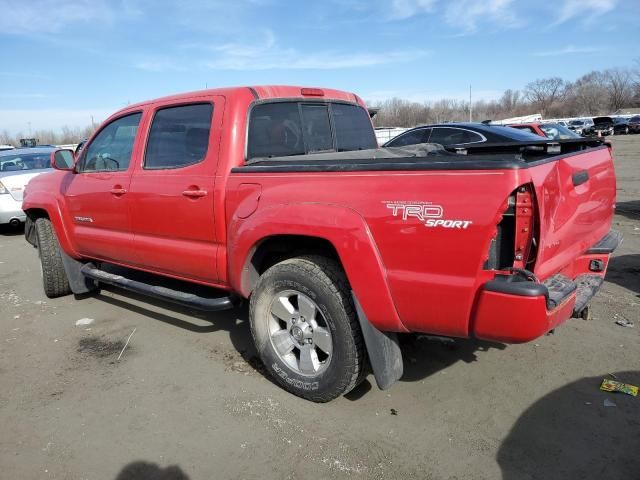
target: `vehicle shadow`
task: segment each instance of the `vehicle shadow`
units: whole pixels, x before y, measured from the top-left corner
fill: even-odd
[[[403,356],[404,372],[400,381],[407,382],[420,381],[458,362],[471,363],[478,360],[476,353],[488,351],[493,348],[501,350],[506,348],[505,344],[474,339],[454,339],[417,334],[402,334],[400,338],[400,344]]]
[[[0,225],[0,235],[5,236],[13,236],[24,235],[24,223],[19,226],[12,226],[8,224],[2,224],[4,225]]]
[[[640,200],[631,200],[633,201],[619,202],[616,203],[616,214],[621,215],[633,220],[640,220]]]
[[[246,363],[253,369],[262,374],[264,370],[253,344],[248,321],[248,306],[246,301],[232,309],[215,312],[205,312],[189,309],[185,307],[107,285],[101,285],[101,291],[87,295],[106,303],[191,332],[204,334],[222,331],[229,331],[229,337],[234,348]],[[103,290],[117,294],[119,298],[103,294]],[[158,307],[165,311],[157,311],[150,307]],[[147,304],[149,308],[132,302]],[[170,313],[175,312],[176,316]]]
[[[124,467],[115,478],[115,480],[189,480],[189,476],[179,467],[175,465],[172,465],[162,468],[158,465],[153,463],[141,461],[137,461],[129,464]]]
[[[158,299],[142,295],[111,286],[101,284],[101,290],[87,295],[101,301],[192,332],[205,334],[224,330],[228,331],[233,347],[250,367],[262,375],[266,373],[254,347],[249,327],[249,318],[248,305],[246,300],[233,309],[215,312],[204,312],[188,308]],[[502,350],[506,348],[505,344],[472,339],[457,339],[419,334],[400,334],[399,337],[403,360],[404,373],[400,381],[405,382],[420,381],[460,361],[470,363],[477,360],[476,353],[494,348]],[[102,268],[112,273],[118,273],[139,281],[158,284],[170,288],[188,291],[204,296],[214,296],[224,294],[217,290],[150,274],[105,264]],[[369,381],[365,381],[347,396],[353,401],[359,398],[372,388]],[[114,293],[117,297],[100,293],[104,291]],[[160,307],[163,311],[158,311],[151,307]],[[267,374],[269,380],[273,381]]]
[[[640,434],[640,414],[638,408],[638,399],[627,395],[600,391],[599,386],[605,376],[582,379],[559,388],[534,403],[516,422],[498,450],[497,461],[502,471],[502,480],[535,480],[574,479],[613,480],[638,478],[640,470]],[[615,372],[615,377],[620,381],[640,386],[640,371]],[[612,402],[614,406],[605,406],[605,402]]]
[[[607,269],[606,280],[617,284],[635,293],[640,294],[640,254],[628,254],[626,255],[614,256],[609,261]]]

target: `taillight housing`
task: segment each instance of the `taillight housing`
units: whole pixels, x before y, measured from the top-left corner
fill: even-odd
[[[508,270],[513,268],[533,270],[536,254],[536,207],[533,187],[529,184],[525,184],[514,190],[505,202],[505,209],[496,228],[496,232],[490,243],[486,261],[483,269],[490,270]]]

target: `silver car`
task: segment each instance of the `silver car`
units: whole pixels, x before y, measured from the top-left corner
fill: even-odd
[[[35,176],[52,171],[50,163],[50,153],[56,149],[52,147],[34,147],[0,151],[0,224],[10,224],[16,226],[25,221],[26,217],[22,209],[23,192],[28,182]]]

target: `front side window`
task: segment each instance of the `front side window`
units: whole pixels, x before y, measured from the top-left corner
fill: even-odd
[[[390,141],[387,145],[389,147],[397,147],[418,144],[427,142],[429,139],[429,135],[432,129],[418,129],[413,131],[403,134]]]
[[[103,128],[86,148],[79,164],[78,171],[85,172],[114,171],[123,171],[128,169],[130,163],[134,142],[141,117],[141,113],[136,113],[116,119]]]
[[[374,131],[367,112],[361,107],[356,105],[328,102],[298,102],[293,101],[256,104],[250,112],[247,142],[247,159],[300,155],[312,153],[332,151],[348,151],[377,147]]]
[[[207,154],[213,106],[209,103],[197,104],[170,107],[159,110],[155,115],[152,123],[146,149],[144,165],[144,169],[159,169],[178,168],[201,162]]]

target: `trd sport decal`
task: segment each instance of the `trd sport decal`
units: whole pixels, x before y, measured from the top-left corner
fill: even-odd
[[[420,202],[388,201],[384,201],[384,203],[391,212],[394,217],[401,217],[404,222],[411,218],[415,218],[423,222],[426,227],[433,228],[449,228],[466,229],[473,223],[470,220],[444,219],[444,207],[428,202]]]

